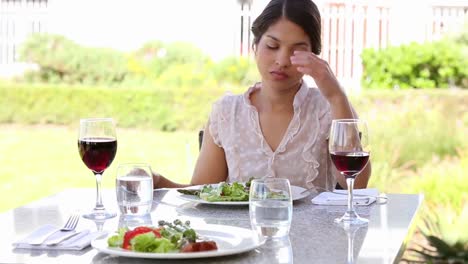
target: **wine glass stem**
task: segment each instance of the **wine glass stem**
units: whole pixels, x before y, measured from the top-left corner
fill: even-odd
[[[102,173],[97,173],[95,174],[96,182],[96,204],[94,210],[103,210],[105,209],[102,203],[101,185]]]
[[[354,182],[354,178],[350,177],[346,177],[347,188],[348,192],[348,199],[347,201],[348,213],[352,214],[354,212],[353,201],[353,194]]]

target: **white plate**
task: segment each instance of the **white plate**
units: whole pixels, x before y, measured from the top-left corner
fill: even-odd
[[[92,240],[91,246],[100,252],[112,255],[128,257],[141,258],[166,259],[182,259],[201,258],[214,257],[237,254],[255,249],[261,244],[252,230],[243,228],[220,225],[204,225],[204,227],[195,229],[197,233],[216,242],[218,249],[211,251],[184,253],[151,253],[135,252],[118,248],[108,247],[107,240],[110,235],[103,239]]]
[[[305,188],[297,186],[291,186],[291,189],[293,201],[299,200],[304,198],[310,195],[310,193],[308,192],[301,193],[306,190]]]
[[[189,195],[178,193],[180,198],[184,200],[195,202],[203,204],[222,205],[247,205],[250,203],[247,201],[230,201],[210,202],[202,199],[197,196],[193,195]],[[299,200],[308,196],[309,195],[308,191],[302,194],[300,193],[304,191],[307,190],[303,188],[298,186],[291,186],[291,189],[293,201]],[[197,186],[197,187],[194,186],[190,188],[201,188]]]

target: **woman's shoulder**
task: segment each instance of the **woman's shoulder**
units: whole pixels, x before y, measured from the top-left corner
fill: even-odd
[[[250,87],[245,91],[242,93],[235,94],[231,92],[227,92],[222,96],[213,103],[219,107],[228,108],[233,108],[231,107],[237,108],[240,106],[244,106],[248,104],[249,99],[248,99],[250,94],[255,90],[258,89],[258,83]]]
[[[215,101],[214,102],[212,106],[212,116],[216,117],[214,116],[220,117],[223,119],[229,119],[229,116],[233,115],[235,113],[237,109],[241,109],[243,105],[243,96],[242,94],[238,94],[226,93],[226,94],[222,96]]]
[[[216,104],[228,105],[242,101],[243,95],[244,94],[234,94],[230,92],[228,92],[226,93],[215,101]]]

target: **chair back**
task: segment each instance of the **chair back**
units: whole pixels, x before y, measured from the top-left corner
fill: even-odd
[[[199,151],[201,148],[203,139],[204,131],[205,130],[201,129],[198,134],[199,147]]]

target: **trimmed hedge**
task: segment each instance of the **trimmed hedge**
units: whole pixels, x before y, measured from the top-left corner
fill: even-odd
[[[50,124],[71,125],[76,123],[79,118],[98,116],[110,116],[115,118],[121,127],[128,127],[151,128],[166,131],[199,129],[206,122],[213,102],[229,90],[235,93],[240,93],[249,87],[235,87],[203,86],[199,87],[183,86],[176,88],[163,88],[155,87],[151,89],[93,87],[75,86],[60,86],[49,84],[37,85],[4,83],[0,83],[0,123],[41,124]],[[468,111],[468,90],[428,90],[420,91],[366,91],[360,95],[350,97],[359,113],[372,113],[381,108],[390,107],[390,111],[398,112],[399,105],[408,103],[412,101],[421,103],[421,112],[430,109],[440,112],[452,118],[462,118]],[[441,109],[433,109],[436,104]]]
[[[0,84],[0,123],[39,124],[48,124],[71,125],[76,123],[80,118],[89,117],[114,117],[121,127],[129,127],[152,128],[164,131],[168,131],[192,129],[199,129],[207,120],[212,102],[226,91],[219,88],[200,87],[196,88],[174,89],[141,89],[110,88],[70,86],[7,84]]]

